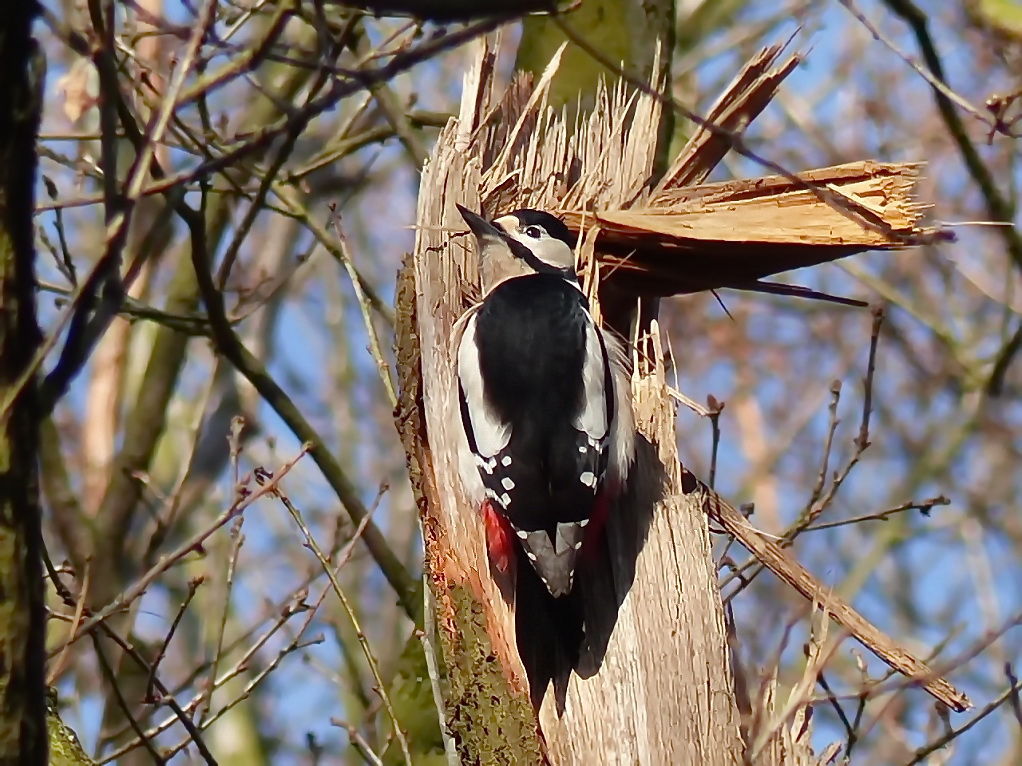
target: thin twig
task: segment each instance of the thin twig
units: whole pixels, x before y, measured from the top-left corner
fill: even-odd
[[[271,662],[249,682],[239,695],[222,706],[215,714],[198,726],[192,720],[191,716],[205,698],[206,692],[200,689],[185,706],[179,705],[163,684],[157,684],[173,714],[145,731],[145,736],[151,739],[166,731],[176,722],[181,722],[190,735],[164,753],[168,759],[194,741],[201,752],[208,753],[202,740],[201,732],[206,730],[249,695],[280,663],[286,656],[303,647],[299,640],[311,623],[316,613],[306,607],[300,595],[291,598],[289,603],[280,613],[275,621],[221,678],[216,680],[213,691],[221,689],[233,680],[251,669],[253,659],[293,616],[307,611],[307,617],[296,637],[286,646],[279,651]],[[115,761],[142,744],[137,740],[126,744],[105,756],[101,764]],[[115,633],[110,635],[142,668],[147,668],[145,661]],[[215,765],[215,761],[210,754],[208,762]]]
[[[242,529],[244,515],[238,515],[233,521],[229,533],[231,542],[230,551],[228,556],[222,596],[222,606],[215,636],[208,688],[209,692],[204,705],[200,705],[197,711],[196,720],[201,724],[212,705],[213,689],[223,655],[224,641],[227,627],[228,617],[231,611],[231,597],[234,585],[238,561],[244,540]],[[232,432],[232,440],[237,438],[238,434]]]
[[[790,543],[807,527],[813,523],[834,501],[839,491],[869,446],[869,427],[872,411],[872,395],[875,377],[877,349],[884,315],[881,307],[875,307],[873,311],[873,319],[866,373],[864,379],[863,409],[858,433],[854,441],[855,451],[842,470],[836,473],[826,494],[815,507],[811,506],[785,534],[784,538]]]
[[[907,762],[904,766],[914,766],[926,760],[931,754],[947,745],[961,735],[969,730],[992,713],[1017,696],[1020,688],[1018,681],[1014,679],[1009,687],[974,715],[968,722],[956,728],[952,727],[942,736],[929,743],[925,746],[917,750],[913,758]]]
[[[834,709],[838,717],[845,729],[848,736],[848,740],[851,741],[855,735],[852,725],[839,701],[829,685],[822,670],[817,674],[817,681],[821,687],[828,695],[828,700]]]
[[[833,446],[834,436],[840,421],[838,417],[838,408],[841,392],[841,380],[834,380],[830,388],[831,400],[828,406],[829,416],[829,426],[824,446],[820,470],[817,477],[817,481],[814,487],[804,512],[806,514],[811,513],[813,506],[821,496],[828,476],[829,462]]]
[[[325,555],[312,534],[298,508],[277,488],[272,492],[284,505],[304,536],[307,544],[319,561],[330,582],[332,589],[337,596],[355,631],[361,648],[377,685],[377,691],[393,724],[395,734],[407,763],[412,763],[407,740],[401,727],[381,673],[379,665],[352,605],[342,589],[333,566]],[[256,472],[256,479],[258,483],[272,477]]]
[[[368,513],[354,485],[323,440],[261,363],[245,346],[227,322],[223,294],[216,288],[210,269],[210,260],[206,248],[204,220],[200,215],[183,205],[182,215],[189,228],[192,245],[192,259],[200,292],[210,319],[213,336],[218,350],[252,384],[262,397],[281,417],[296,435],[307,444],[311,456],[337,495],[353,522],[358,524]],[[396,592],[402,606],[414,623],[422,624],[421,600],[417,595],[417,584],[391,549],[380,528],[368,521],[363,539],[380,569]]]
[[[383,762],[379,755],[376,754],[362,736],[356,727],[341,720],[336,718],[330,718],[331,725],[344,729],[348,734],[350,744],[363,759],[368,764],[372,766],[383,766]]]
[[[991,119],[990,113],[986,110],[980,110],[963,97],[950,88],[943,79],[921,65],[895,45],[895,43],[866,18],[864,14],[849,0],[839,0],[849,13],[853,15],[873,37],[877,41],[881,43],[890,50],[925,80],[933,90],[994,130],[999,132],[997,121]],[[886,3],[897,13],[902,13],[897,7],[906,5],[896,1]]]
[[[710,463],[708,483],[711,489],[715,487],[715,482],[717,467],[718,454],[721,438],[720,419],[720,415],[724,408],[724,403],[719,401],[710,394],[707,398],[707,411],[711,426],[711,448]]]
[[[950,505],[951,501],[948,497],[941,495],[936,497],[921,501],[913,501],[882,511],[850,518],[821,523],[808,526],[802,529],[802,533],[846,526],[872,521],[885,521],[891,517],[909,511],[917,510],[926,515],[936,506],[945,506]]]
[[[872,399],[876,366],[876,360],[881,328],[884,320],[884,312],[882,306],[876,306],[873,310],[873,320],[866,375],[864,381],[863,409],[859,432],[856,442],[857,449],[862,453],[869,445],[869,427],[872,410]]]
[[[83,635],[90,632],[100,623],[124,609],[139,597],[165,572],[190,553],[197,549],[213,534],[258,499],[273,492],[277,484],[310,449],[305,444],[294,459],[282,466],[276,473],[271,482],[236,502],[219,516],[211,525],[197,532],[174,551],[162,557],[159,562],[109,604],[100,610],[91,614],[67,640],[73,642]]]
[[[156,688],[162,696],[160,701],[165,704],[171,709],[173,716],[170,720],[180,722],[188,734],[187,741],[194,743],[207,766],[217,766],[217,761],[206,744],[202,736],[200,727],[195,724],[191,717],[175,700],[154,670],[136,649],[105,624],[101,624],[100,628],[104,634],[119,646],[122,651],[139,666],[142,671],[148,674]],[[147,732],[140,735],[149,739],[155,738],[155,733]]]
[[[69,590],[65,602],[74,606],[74,614],[68,635],[73,635],[81,624],[83,616],[86,611],[86,605],[88,597],[92,569],[91,562],[86,561],[80,591],[77,598],[71,598]],[[71,642],[67,641],[64,645],[57,658],[52,664],[47,679],[47,687],[52,686],[59,677],[71,647]],[[59,577],[54,570],[48,554],[44,554],[44,559],[46,563],[49,577],[58,593],[62,594],[63,584]]]
[[[162,642],[158,651],[149,668],[149,677],[146,687],[146,697],[151,700],[155,698],[155,693],[159,666],[165,657],[170,644],[187,609],[205,578],[200,576],[189,581],[187,592]]]
[[[102,643],[98,635],[93,635],[93,648],[100,666],[101,671],[113,693],[115,701],[134,732],[156,766],[162,766],[167,762],[157,750],[152,738],[146,735],[123,695],[115,673],[103,648]],[[214,760],[210,766],[217,766]]]
[[[1006,249],[1016,267],[1022,272],[1022,238],[1014,224],[1016,206],[1012,199],[1001,192],[993,175],[970,138],[953,102],[943,90],[934,88],[933,92],[936,105],[951,138],[958,149],[967,170],[983,197],[988,217],[995,222],[1002,222],[1007,225],[995,227],[997,232],[1002,238]],[[927,15],[910,0],[884,0],[885,4],[909,25],[915,37],[925,63],[936,82],[946,85],[947,81],[940,56],[929,32]],[[1018,329],[1000,351],[992,367],[986,386],[987,392],[993,395],[1001,393],[1007,371],[1016,355],[1022,348],[1022,322]]]
[[[397,393],[391,376],[389,364],[384,357],[378,334],[372,316],[368,299],[362,285],[362,280],[351,261],[350,252],[341,224],[341,217],[336,204],[332,202],[329,206],[334,231],[341,254],[341,260],[350,278],[362,316],[364,325],[368,336],[372,356],[392,410],[396,409],[398,404]]]
[[[1019,681],[1010,663],[1005,663],[1004,672],[1009,681],[1009,686],[1014,690],[1011,696],[1011,701],[1012,711],[1021,730],[1022,728],[1022,702],[1018,693],[1019,685]]]
[[[119,95],[116,99],[123,129],[137,151],[124,199],[134,202],[143,195],[167,194],[175,208],[183,203],[183,191],[188,184],[205,179],[272,145],[280,136],[288,134],[297,122],[305,125],[347,96],[387,81],[419,64],[498,28],[507,19],[494,17],[428,39],[420,45],[393,56],[386,64],[360,71],[330,69],[334,73],[344,74],[347,80],[333,82],[324,94],[308,101],[300,110],[290,110],[281,121],[258,131],[249,139],[190,170],[171,176],[166,174],[147,147],[153,146],[152,133],[147,138],[139,131],[125,102]],[[102,313],[88,319],[100,286],[106,283],[111,264],[119,258],[132,205],[126,205],[108,228],[106,253],[96,263],[93,280],[84,282],[80,295],[82,308],[63,317],[61,323],[72,321],[62,355],[44,381],[41,408],[49,412],[84,365],[93,346],[119,308],[128,279]],[[255,66],[282,31],[290,9],[288,3],[279,3],[263,37],[240,61],[180,92],[172,99],[173,91],[168,91],[155,124],[163,130],[173,111],[201,98]],[[92,47],[84,36],[62,24],[58,18],[44,9],[43,18],[55,34],[82,56],[91,55]],[[8,399],[0,400],[0,418],[4,417],[11,403],[30,378],[26,373],[11,390]],[[143,188],[144,174],[138,171],[144,166],[150,171],[155,181]],[[41,352],[32,362],[29,372],[35,372],[44,360]],[[207,30],[200,23],[192,29],[193,38],[205,35]],[[47,338],[46,352],[60,335],[59,331]],[[109,66],[100,70],[101,80]],[[177,66],[183,77],[183,62]],[[315,67],[322,71],[321,61]]]

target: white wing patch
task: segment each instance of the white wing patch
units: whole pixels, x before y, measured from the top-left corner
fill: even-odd
[[[510,502],[510,495],[506,491],[498,493],[485,487],[482,475],[492,476],[497,469],[498,453],[506,447],[510,439],[511,430],[486,403],[475,339],[476,335],[476,313],[471,308],[456,324],[453,337],[457,353],[457,369],[455,399],[460,410],[458,418],[462,426],[458,431],[459,472],[465,490],[473,502],[481,502],[486,496],[506,510]],[[503,456],[499,462],[506,468],[510,463],[510,456]],[[465,400],[463,410],[460,402],[463,395]],[[473,444],[469,442],[469,430],[472,434]]]
[[[605,386],[607,372],[603,349],[598,329],[590,314],[586,310],[587,329],[583,370],[584,396],[584,406],[575,419],[574,426],[589,437],[590,445],[602,451],[601,443],[608,435],[607,393]]]
[[[614,389],[615,415],[610,436],[609,474],[612,481],[621,484],[626,480],[635,457],[635,426],[632,408],[631,381],[628,369],[628,353],[624,344],[614,333],[609,331],[602,333],[611,370]]]
[[[478,352],[475,341],[477,316],[473,314],[468,321],[458,349],[458,378],[466,400],[469,418],[476,445],[476,453],[480,460],[480,466],[490,474],[497,465],[495,455],[505,448],[510,440],[511,432],[511,425],[502,422],[499,416],[486,402]]]

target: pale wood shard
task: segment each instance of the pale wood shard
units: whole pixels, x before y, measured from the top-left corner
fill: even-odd
[[[747,711],[745,738],[748,745],[746,763],[791,766],[823,766],[834,762],[844,743],[834,741],[817,756],[810,745],[812,731],[810,726],[812,711],[811,700],[816,687],[818,674],[827,662],[838,642],[827,642],[827,621],[817,621],[818,613],[814,611],[810,617],[811,633],[805,645],[807,656],[801,679],[789,688],[786,700],[778,700],[778,666],[768,669],[759,686],[760,690],[755,709]]]
[[[956,712],[963,712],[973,706],[969,698],[914,655],[881,631],[829,588],[825,587],[794,558],[789,551],[760,535],[740,512],[692,477],[703,499],[703,508],[711,517],[739,540],[764,566],[810,601],[817,604],[839,624],[885,663],[917,684],[937,700]]]
[[[786,45],[773,45],[762,50],[749,61],[727,87],[706,115],[707,121],[728,131],[740,133],[769,103],[779,86],[803,59],[799,54],[791,55],[775,67]],[[731,147],[730,142],[726,137],[699,126],[656,187],[656,193],[672,188],[685,187],[703,183]]]
[[[653,196],[644,208],[631,208],[627,213],[648,212],[652,216],[661,215],[667,223],[677,219],[698,238],[785,244],[798,243],[884,249],[904,247],[902,242],[892,240],[881,232],[859,226],[822,201],[808,189],[797,187],[788,179],[778,175],[669,190]],[[916,201],[913,193],[921,165],[917,163],[885,163],[874,161],[861,161],[798,173],[798,178],[808,184],[824,187],[868,211],[905,237],[920,236],[934,230],[920,225],[925,206]],[[696,223],[694,217],[705,219],[705,224]],[[694,236],[679,232],[680,237]]]
[[[781,176],[723,182],[662,191],[625,210],[588,211],[565,209],[558,211],[573,230],[598,224],[601,231],[595,246],[597,258],[608,267],[608,279],[635,293],[664,296],[730,287],[748,289],[770,275],[827,262],[868,249],[893,250],[938,234],[936,229],[922,224],[926,207],[914,198],[920,164],[864,161],[799,173],[798,178],[834,194],[862,213],[883,222],[885,229],[868,228],[806,189]]]
[[[795,179],[779,176],[702,184],[730,147],[728,139],[699,127],[662,182],[648,191],[653,158],[646,146],[654,146],[661,105],[656,99],[638,96],[619,85],[598,94],[595,111],[574,132],[542,103],[543,81],[531,92],[526,82],[518,81],[492,116],[496,125],[483,132],[481,199],[484,210],[505,212],[518,206],[556,210],[578,234],[584,226],[599,225],[593,253],[603,266],[603,279],[631,294],[658,297],[723,288],[799,294],[799,290],[760,281],[769,276],[831,261],[870,249],[895,250],[952,236],[923,222],[927,206],[917,203],[914,193],[920,167],[917,163],[856,162],[796,174]],[[710,111],[710,117],[725,129],[740,130],[764,109],[782,81],[802,59],[796,54],[781,60],[784,46],[770,46],[752,59]]]

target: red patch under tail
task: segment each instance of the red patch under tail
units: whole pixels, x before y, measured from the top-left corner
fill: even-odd
[[[484,519],[487,548],[490,560],[495,569],[502,573],[507,573],[515,554],[513,534],[509,524],[493,507],[490,501],[485,500],[482,509]]]
[[[604,485],[599,491],[595,499],[589,523],[586,528],[585,543],[583,547],[583,553],[591,557],[598,548],[597,544],[608,521],[611,505],[619,490],[618,485]]]

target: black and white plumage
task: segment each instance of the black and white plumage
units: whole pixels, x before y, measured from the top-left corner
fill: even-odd
[[[466,313],[455,328],[459,406],[464,435],[460,465],[463,483],[486,516],[488,550],[493,565],[504,572],[516,561],[516,623],[523,620],[523,594],[540,603],[539,594],[523,591],[523,583],[539,578],[548,599],[563,600],[572,592],[579,558],[602,527],[611,498],[622,488],[634,455],[634,432],[623,346],[614,336],[597,327],[576,277],[572,237],[563,222],[546,212],[523,209],[490,222],[459,206],[479,245],[484,298]],[[573,615],[568,631],[581,640],[581,619]]]

